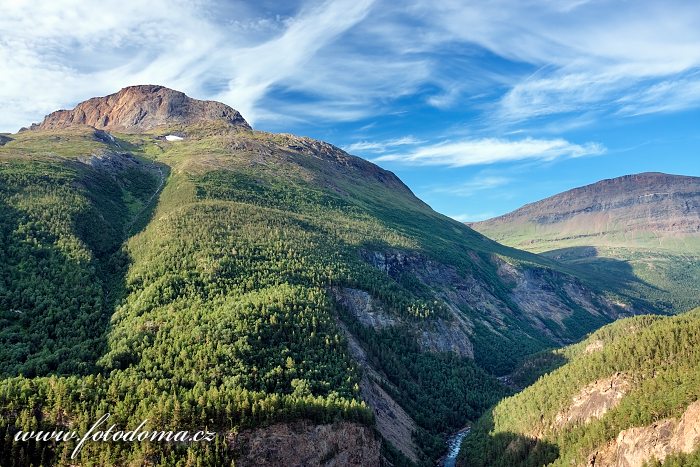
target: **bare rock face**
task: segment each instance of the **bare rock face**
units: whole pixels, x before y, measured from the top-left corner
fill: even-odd
[[[700,447],[700,401],[696,401],[688,407],[680,420],[674,419],[665,419],[645,427],[635,427],[620,432],[617,438],[601,450],[591,455],[588,462],[588,466],[634,467],[643,465],[654,458],[662,462],[669,454],[678,452],[689,453]]]
[[[560,427],[573,424],[583,424],[587,423],[593,419],[598,419],[618,404],[631,387],[629,380],[624,374],[618,373],[610,377],[597,381],[582,389],[573,399],[571,404],[568,408],[557,415],[555,419],[555,426]]]
[[[340,422],[333,424],[316,425],[304,420],[292,423],[281,423],[262,428],[244,431],[231,437],[230,445],[236,455],[236,465],[244,467],[261,465],[286,467],[299,466],[355,467],[380,466],[380,441],[374,434],[371,428],[356,423]]]
[[[392,326],[396,324],[396,320],[387,314],[380,303],[365,291],[348,287],[333,287],[331,291],[337,302],[353,313],[358,320],[365,326],[371,327],[375,329],[379,329]]]
[[[377,430],[392,446],[400,451],[413,462],[419,463],[419,449],[415,443],[413,435],[418,429],[416,423],[394,399],[381,386],[386,385],[393,387],[381,370],[373,367],[363,347],[342,322],[338,322],[348,340],[348,348],[351,355],[362,369],[363,374],[360,384],[361,397],[371,408],[375,416]]]
[[[420,335],[419,342],[424,349],[431,351],[451,351],[460,356],[473,357],[473,346],[471,337],[473,328],[472,319],[459,310],[472,309],[478,312],[483,324],[495,330],[504,327],[507,315],[518,314],[528,321],[540,334],[562,344],[572,342],[571,332],[564,323],[574,312],[573,303],[590,315],[611,321],[620,317],[634,314],[634,310],[612,302],[604,296],[588,289],[577,279],[552,270],[543,268],[515,267],[497,257],[491,257],[500,279],[510,287],[508,303],[496,294],[492,284],[487,283],[479,275],[460,272],[455,268],[417,254],[395,250],[389,251],[365,251],[362,257],[376,268],[395,278],[406,272],[413,274],[423,284],[434,291],[452,313],[451,322],[436,320],[427,322]],[[559,286],[566,296],[558,292]]]
[[[157,85],[138,85],[124,88],[118,92],[104,97],[96,97],[80,103],[72,110],[59,110],[47,115],[42,123],[31,125],[30,130],[57,129],[79,124],[92,126],[98,129],[125,132],[143,132],[160,126],[178,124],[188,125],[201,122],[214,121],[223,121],[235,127],[251,129],[239,112],[223,103],[193,99],[181,92]]]

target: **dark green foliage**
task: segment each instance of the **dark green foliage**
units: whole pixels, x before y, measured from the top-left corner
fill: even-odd
[[[124,196],[128,195],[138,202],[155,189],[154,179],[147,172],[134,170],[107,175],[84,164],[18,160],[11,164],[0,164],[0,309],[0,375],[24,374],[29,377],[50,374],[84,374],[95,371],[94,363],[103,348],[104,329],[111,313],[110,286],[114,285],[114,277],[123,273],[120,248],[124,238],[124,219],[128,218]]]
[[[675,453],[666,457],[662,463],[656,460],[647,463],[644,467],[696,467],[700,466],[700,448],[691,453]]]
[[[700,398],[700,309],[674,317],[642,316],[622,320],[602,328],[585,341],[554,353],[569,361],[564,366],[540,378],[537,382],[520,393],[504,400],[482,418],[465,440],[461,454],[464,465],[536,465],[552,462],[552,450],[540,448],[527,442],[514,459],[512,451],[504,451],[505,440],[512,435],[526,439],[533,438],[535,433],[541,433],[540,441],[553,445],[558,451],[557,465],[579,464],[598,447],[617,436],[620,431],[635,426],[646,426],[667,417],[679,417],[688,405]],[[627,377],[632,386],[616,407],[608,411],[603,417],[586,423],[555,427],[555,416],[570,405],[572,397],[588,384],[618,373]],[[594,344],[593,350],[585,351],[590,344]]]
[[[391,174],[322,143],[254,132],[222,132],[215,126],[188,129],[188,140],[172,145],[148,135],[120,135],[119,144],[96,138],[93,130],[81,128],[50,132],[24,132],[0,148],[0,315],[1,367],[0,395],[1,465],[67,464],[72,445],[21,444],[10,441],[17,429],[75,426],[83,430],[107,411],[118,426],[133,427],[147,418],[152,428],[212,429],[220,434],[218,444],[179,445],[143,443],[87,444],[78,462],[87,464],[228,465],[232,459],[223,437],[232,431],[302,418],[325,424],[342,419],[372,425],[374,416],[359,396],[360,371],[350,356],[330,287],[351,287],[365,291],[401,324],[381,332],[366,328],[341,309],[342,319],[366,348],[373,365],[388,376],[385,389],[419,424],[416,440],[428,464],[444,450],[444,436],[478,417],[507,392],[488,372],[507,373],[526,355],[552,345],[525,322],[497,270],[496,254],[518,265],[557,267],[553,262],[495,244],[461,224],[431,211]],[[446,264],[456,273],[480,278],[510,310],[494,332],[474,310],[461,310],[474,324],[475,361],[448,353],[428,353],[417,344],[417,330],[437,319],[454,319],[439,295],[409,269],[392,275],[371,266],[367,256],[377,252],[400,252]],[[591,328],[586,325],[565,337],[574,338]]]
[[[490,437],[476,436],[466,436],[460,449],[471,454],[461,455],[461,463],[466,458],[470,467],[511,467],[515,466],[532,467],[539,467],[550,463],[556,460],[559,454],[557,446],[545,441],[539,440],[518,434],[506,432],[500,432]]]
[[[430,460],[437,457],[445,450],[444,435],[462,428],[467,420],[473,420],[486,409],[507,394],[505,388],[471,361],[448,353],[424,353],[419,347],[411,330],[405,327],[394,327],[379,331],[363,326],[347,312],[340,310],[342,318],[348,325],[351,331],[361,342],[372,361],[374,367],[382,371],[387,377],[390,384],[384,385],[384,389],[406,410],[419,426],[420,432],[415,434],[415,441]]]
[[[505,336],[497,336],[477,320],[473,334],[474,350],[474,357],[479,366],[496,375],[504,375],[516,368],[524,356],[538,351],[550,345],[547,341],[539,341],[526,334],[520,326],[527,328],[527,325],[515,325],[510,328],[511,332]]]

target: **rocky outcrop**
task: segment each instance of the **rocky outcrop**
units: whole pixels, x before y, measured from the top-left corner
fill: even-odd
[[[114,94],[103,97],[92,98],[79,104],[73,110],[58,110],[46,116],[42,123],[31,125],[30,130],[58,129],[76,125],[88,125],[99,129],[123,132],[141,132],[168,125],[189,125],[210,121],[221,121],[235,127],[251,129],[239,112],[220,102],[199,100],[188,97],[184,93],[153,84],[127,87]]]
[[[631,314],[631,310],[626,307],[614,303],[600,294],[594,293],[575,278],[562,274],[550,269],[540,268],[518,268],[506,262],[499,260],[498,275],[512,285],[512,289],[510,293],[512,299],[535,328],[559,343],[567,343],[567,334],[566,319],[572,317],[575,305],[592,316],[605,316],[608,321]],[[553,322],[558,327],[553,327]]]
[[[396,319],[388,315],[383,308],[381,304],[365,291],[349,287],[334,287],[330,289],[337,302],[351,312],[358,320],[362,325],[378,329],[391,326],[396,324]]]
[[[461,357],[474,359],[474,354],[473,345],[469,337],[466,327],[458,316],[454,316],[454,319],[449,321],[441,319],[432,320],[424,325],[419,332],[418,341],[423,349],[432,352],[451,352]]]
[[[76,159],[82,163],[90,166],[94,168],[108,172],[112,172],[124,170],[131,167],[136,167],[142,164],[141,162],[131,154],[126,152],[102,151],[103,152],[96,153],[86,156],[80,156]]]
[[[236,466],[246,467],[263,465],[285,467],[301,466],[352,467],[380,466],[380,442],[373,432],[371,428],[355,423],[346,422],[318,425],[306,421],[276,424],[263,428],[248,430],[230,436],[229,444],[236,458]]]
[[[363,252],[364,259],[378,269],[397,279],[407,273],[415,275],[417,279],[443,300],[451,314],[451,320],[442,322],[436,321],[429,322],[421,331],[421,344],[428,349],[453,351],[463,356],[473,356],[473,347],[470,337],[474,325],[472,320],[476,319],[495,332],[506,326],[506,317],[524,320],[540,333],[555,342],[565,344],[576,338],[567,327],[566,322],[578,310],[608,321],[633,314],[632,310],[617,304],[587,288],[576,278],[545,268],[514,266],[495,256],[490,259],[500,279],[509,289],[507,298],[495,290],[496,284],[485,282],[479,274],[459,271],[453,266],[445,265],[419,254],[399,251],[371,252]],[[468,314],[463,310],[472,310],[476,313]]]
[[[631,386],[628,376],[618,373],[610,377],[596,381],[583,388],[578,394],[573,397],[571,405],[557,415],[554,422],[555,429],[575,424],[585,424],[594,419],[599,419],[610,410],[619,404],[624,395],[629,391]]]
[[[663,461],[669,454],[681,452],[688,453],[700,448],[700,401],[696,401],[688,407],[680,419],[664,419],[646,427],[635,427],[620,432],[616,439],[600,450],[591,455],[588,460],[588,465],[592,467],[606,466],[615,467],[637,467],[653,459]]]
[[[13,140],[11,137],[4,135],[0,134],[0,146],[2,146]]]
[[[348,346],[350,354],[362,370],[362,378],[360,384],[360,392],[362,398],[374,412],[377,429],[384,439],[414,462],[418,462],[419,456],[419,450],[413,440],[413,434],[418,428],[416,423],[396,401],[383,389],[382,385],[392,386],[384,375],[372,366],[363,347],[342,322],[338,322],[339,326],[343,331],[348,340]]]

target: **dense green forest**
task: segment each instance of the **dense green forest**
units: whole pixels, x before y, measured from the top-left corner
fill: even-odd
[[[557,465],[581,465],[598,448],[627,428],[648,425],[665,418],[681,416],[689,405],[700,398],[700,309],[673,317],[641,316],[622,320],[602,328],[583,342],[551,353],[551,358],[538,357],[539,362],[566,361],[566,365],[539,378],[537,382],[520,393],[502,401],[482,417],[470,435],[465,438],[460,455],[461,464],[470,466]],[[575,423],[563,426],[555,422],[557,415],[569,406],[574,395],[587,385],[612,375],[621,375],[631,385],[618,404],[604,414],[585,423]],[[664,465],[693,465],[690,461],[698,455],[679,455],[666,459]]]
[[[202,127],[199,139],[178,147],[147,136],[123,135],[113,143],[88,127],[49,133],[22,133],[1,149],[2,229],[0,298],[2,326],[0,401],[3,437],[1,465],[64,463],[73,446],[11,442],[16,429],[53,428],[69,423],[83,429],[108,410],[117,424],[125,425],[148,418],[154,426],[237,430],[281,420],[305,418],[321,422],[342,418],[372,424],[372,414],[358,395],[359,370],[346,352],[346,340],[335,321],[335,308],[326,291],[329,285],[344,284],[370,291],[392,313],[413,323],[446,314],[440,303],[423,293],[416,293],[362,261],[357,249],[369,245],[408,249],[419,247],[419,241],[366,213],[369,204],[384,207],[370,190],[355,198],[334,194],[298,177],[300,170],[331,178],[325,163],[306,157],[292,163],[274,158],[250,167],[248,154],[236,160],[226,146],[230,141],[218,128]],[[419,418],[427,457],[437,456],[442,448],[442,434],[479,415],[502,391],[496,381],[467,360],[422,353],[409,334],[393,342],[365,336],[371,345],[390,346],[393,353],[407,359],[404,366],[392,367],[396,381],[408,374],[412,382],[400,396]],[[137,444],[132,445],[87,445],[81,453],[81,462],[142,462],[148,458],[167,465],[192,456],[211,466],[231,459],[224,444],[187,446]],[[401,192],[396,200],[419,212],[426,207],[408,196],[400,182],[393,181]],[[428,396],[433,385],[445,387],[444,394],[431,412]],[[349,191],[363,184],[342,180]],[[258,134],[246,135],[254,144]]]
[[[557,344],[555,339],[573,340],[609,321],[610,317],[588,313],[564,294],[567,270],[553,261],[496,244],[459,223],[433,212],[392,174],[325,143],[287,135],[268,134],[212,122],[142,134],[114,134],[116,138],[88,127],[19,133],[0,148],[0,279],[0,448],[0,466],[66,464],[73,444],[12,442],[16,430],[86,427],[108,411],[118,426],[133,426],[147,418],[155,428],[212,429],[220,434],[216,443],[183,445],[153,443],[86,445],[78,462],[171,465],[225,465],[234,456],[225,441],[226,433],[302,418],[322,423],[345,419],[373,426],[373,412],[361,399],[359,384],[363,373],[351,356],[339,319],[365,349],[373,367],[387,375],[385,389],[417,423],[414,440],[420,451],[419,462],[429,466],[445,449],[445,437],[476,418],[510,391],[494,378],[514,370],[524,357]],[[450,266],[450,273],[482,281],[502,308],[490,315],[464,304],[456,311],[473,325],[470,334],[474,360],[448,352],[428,352],[417,343],[420,333],[435,321],[450,322],[455,316],[441,294],[427,286],[410,269],[388,274],[366,259],[377,252],[392,252]],[[498,263],[522,269],[533,268],[573,311],[562,323],[546,322],[538,329],[510,296],[514,285],[500,276]],[[328,293],[333,285],[367,291],[399,324],[386,330],[367,327]],[[187,134],[185,141],[169,142],[159,136],[173,132]],[[405,460],[390,446],[384,447],[387,458]]]

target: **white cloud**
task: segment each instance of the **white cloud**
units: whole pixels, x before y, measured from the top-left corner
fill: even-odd
[[[700,78],[696,75],[691,77],[674,80],[668,80],[652,85],[632,94],[622,97],[618,101],[621,105],[619,113],[625,115],[638,115],[659,112],[672,112],[691,108],[700,105]]]
[[[208,54],[215,49],[223,38],[216,29],[197,37],[194,32],[209,29],[200,9],[195,4],[157,0],[150,2],[107,0],[99,3],[76,0],[58,2],[47,0],[5,2],[0,20],[0,62],[3,68],[0,78],[0,129],[13,130],[37,120],[50,111],[71,106],[85,98],[109,93],[131,84],[162,84],[198,95],[213,58]]]
[[[603,109],[608,115],[619,110],[618,100],[648,89],[650,96],[659,99],[644,108],[646,112],[698,107],[700,102],[675,100],[672,106],[665,105],[665,99],[674,97],[652,92],[659,82],[667,80],[677,81],[680,76],[700,69],[700,9],[697,4],[680,0],[660,3],[652,1],[622,2],[611,0],[532,1],[506,0],[466,3],[460,0],[445,0],[437,3],[426,0],[415,0],[407,11],[415,18],[421,18],[421,34],[400,36],[407,42],[422,42],[422,50],[437,51],[453,49],[460,43],[463,50],[483,48],[499,57],[530,68],[500,69],[498,61],[486,59],[478,73],[460,72],[455,75],[467,80],[475,76],[487,77],[489,82],[481,86],[482,92],[505,85],[506,89],[499,104],[487,110],[492,124],[509,123],[555,114]],[[469,87],[467,94],[459,89],[459,80],[442,76],[443,69],[430,80],[441,89],[427,101],[437,107],[459,106],[480,90]],[[691,91],[700,78],[695,76],[686,83]],[[461,63],[469,57],[461,56],[449,64]],[[405,49],[416,49],[416,44],[404,44]],[[473,63],[484,58],[475,52]]]
[[[394,161],[410,165],[439,165],[456,167],[528,160],[549,161],[560,158],[569,158],[603,154],[606,148],[598,143],[586,143],[582,145],[571,143],[563,139],[542,139],[528,138],[517,140],[513,140],[494,138],[482,138],[480,139],[468,139],[457,141],[448,141],[419,147],[407,153],[388,154],[375,159],[379,161]]]
[[[68,0],[59,3],[52,0],[25,1],[19,0],[3,6],[3,13],[0,17],[0,62],[4,70],[0,74],[0,130],[13,130],[37,120],[50,111],[71,106],[89,97],[115,92],[122,87],[135,84],[161,84],[184,91],[195,97],[220,99],[241,111],[248,120],[254,121],[259,114],[275,117],[273,109],[260,109],[259,102],[271,87],[281,82],[300,81],[315,54],[365,17],[374,0],[337,0],[302,8],[294,18],[267,20],[254,16],[246,20],[250,8],[240,2],[226,4],[227,12],[237,19],[232,23],[216,17],[218,4],[212,1],[108,0],[99,3]],[[333,117],[349,110],[343,106]],[[350,118],[358,118],[361,112],[355,112]],[[325,115],[335,114],[327,109]]]
[[[3,2],[0,26],[0,130],[13,130],[38,119],[56,108],[71,106],[88,97],[107,94],[127,85],[149,83],[171,86],[196,97],[220,99],[238,109],[251,121],[349,121],[391,113],[401,97],[416,95],[426,104],[441,109],[467,107],[481,114],[487,125],[506,125],[553,114],[591,112],[601,116],[676,111],[700,106],[700,27],[700,7],[683,0],[623,2],[611,0],[500,0],[481,2],[414,0],[398,3],[387,0],[296,0],[301,2],[280,3],[278,13],[253,2],[210,0],[105,0],[97,3],[78,0],[16,0]]]
[[[391,149],[402,146],[413,145],[424,143],[425,141],[420,140],[412,136],[407,136],[399,138],[381,141],[362,141],[356,142],[344,148],[347,152],[352,153],[356,152],[363,153],[370,153],[379,154],[384,153]]]
[[[457,221],[465,223],[472,222],[476,222],[492,218],[496,216],[495,212],[488,211],[490,212],[476,213],[471,214],[469,213],[465,213],[447,216]]]
[[[477,176],[470,180],[456,185],[435,187],[430,191],[433,193],[441,193],[464,197],[468,197],[482,191],[490,190],[507,185],[512,181],[510,178],[499,176]]]
[[[288,79],[300,74],[319,50],[364,18],[373,4],[373,0],[340,0],[326,2],[318,6],[304,10],[289,25],[285,32],[279,37],[256,46],[233,51],[227,60],[239,65],[228,85],[228,89],[219,95],[222,100],[236,103],[237,108],[251,121],[255,121],[255,105],[275,83]]]

